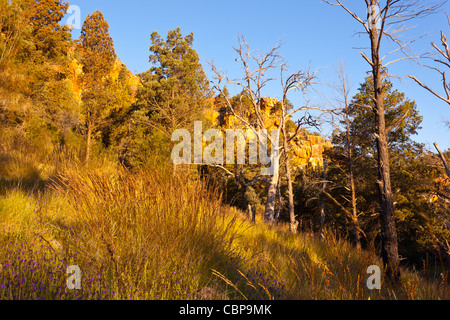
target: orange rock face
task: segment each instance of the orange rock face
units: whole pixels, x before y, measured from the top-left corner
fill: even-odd
[[[323,166],[323,154],[325,150],[332,147],[330,141],[324,141],[322,137],[318,135],[311,134],[305,131],[301,131],[290,143],[291,154],[291,164],[294,169],[304,170],[308,168],[315,168]],[[224,110],[220,110],[220,99],[214,98],[211,110],[205,111],[205,116],[221,130],[242,128],[242,122],[229,112],[224,112]],[[261,102],[261,112],[267,130],[275,129],[279,127],[280,104],[278,100],[270,97],[264,97]],[[249,121],[252,117],[251,112],[248,112],[246,117]],[[288,134],[291,136],[296,132],[292,132]]]

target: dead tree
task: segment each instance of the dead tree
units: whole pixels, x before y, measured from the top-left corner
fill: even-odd
[[[435,51],[435,55],[427,58],[432,60],[440,67],[425,65],[425,67],[432,69],[438,73],[442,81],[443,93],[439,93],[427,85],[423,83],[415,76],[409,75],[409,77],[413,80],[419,85],[441,100],[445,102],[450,106],[450,81],[447,77],[446,70],[449,69],[450,71],[450,49],[447,37],[441,29],[441,35],[440,39],[441,43],[441,48],[432,41],[431,44]],[[450,170],[446,160],[437,143],[433,143],[438,153],[446,171],[448,177],[450,178]],[[447,14],[448,25],[450,26],[450,18]]]
[[[301,127],[305,125],[315,125],[315,121],[309,117],[303,116],[297,123],[297,131],[288,137],[289,134],[286,129],[286,123],[294,113],[309,108],[305,107],[297,109],[292,112],[288,113],[288,94],[293,90],[300,90],[305,91],[314,79],[315,75],[310,73],[309,71],[305,73],[300,71],[292,75],[284,82],[283,75],[286,68],[282,65],[281,74],[281,84],[283,88],[283,98],[281,102],[281,106],[282,112],[280,121],[283,138],[283,150],[285,155],[284,157],[286,176],[288,187],[288,203],[289,209],[290,229],[291,233],[295,234],[297,233],[299,224],[296,218],[294,204],[292,176],[289,153],[289,142],[296,137]]]
[[[320,237],[325,240],[325,230],[326,210],[326,205],[324,197],[323,199],[323,194],[328,193],[326,192],[327,188],[327,165],[328,167],[327,159],[324,159],[323,172],[322,193],[320,201]]]
[[[287,155],[285,159],[285,165],[287,173],[288,187],[289,208],[291,223],[291,231],[296,232],[292,182],[288,151],[288,143],[301,131],[299,130],[289,137],[286,131],[286,122],[295,114],[308,108],[302,107],[292,110],[288,110],[287,98],[290,92],[297,90],[305,90],[311,83],[316,75],[308,71],[299,71],[289,76],[285,82],[282,75],[286,70],[278,52],[280,45],[275,46],[263,55],[252,55],[250,48],[244,37],[239,36],[238,41],[239,46],[234,48],[238,56],[236,61],[241,63],[244,71],[243,77],[237,80],[232,80],[218,70],[214,64],[210,63],[215,76],[214,88],[224,97],[225,85],[236,85],[247,96],[251,103],[252,120],[251,120],[234,108],[229,99],[225,99],[226,106],[233,116],[237,118],[246,129],[250,129],[257,137],[259,141],[268,140],[272,147],[279,146],[279,141],[273,141],[271,136],[262,137],[261,132],[267,128],[269,119],[265,119],[262,113],[263,89],[274,79],[270,77],[270,73],[281,68],[282,95],[281,106],[281,112],[279,116],[279,125],[277,129],[277,137],[283,136],[282,146],[272,154],[271,164],[275,170],[268,178],[268,192],[264,216],[264,220],[270,224],[276,223],[276,215],[275,208],[280,175],[279,168],[280,160],[283,154]],[[301,119],[298,123],[299,129],[303,123]]]
[[[439,93],[427,85],[423,83],[415,76],[409,75],[409,78],[413,79],[418,85],[427,90],[435,96],[450,105],[450,80],[447,79],[446,71],[444,70],[450,69],[450,49],[447,38],[442,30],[441,33],[441,48],[433,42],[431,42],[431,45],[435,51],[435,55],[426,57],[435,62],[438,67],[433,66],[429,65],[424,66],[431,69],[438,73],[442,80],[443,93]],[[450,28],[450,18],[447,14],[447,20]]]
[[[446,172],[447,175],[450,179],[450,168],[444,155],[440,149],[437,143],[434,143],[434,145],[440,157],[441,161],[442,162]]]
[[[388,76],[387,67],[397,61],[415,58],[410,55],[403,55],[388,62],[386,58],[392,53],[405,53],[409,44],[414,41],[406,42],[400,39],[399,34],[406,31],[405,22],[434,13],[442,6],[444,2],[432,4],[428,1],[408,0],[363,0],[359,1],[367,13],[367,17],[361,17],[352,10],[340,0],[332,1],[322,0],[328,4],[341,7],[357,21],[363,28],[362,34],[366,34],[370,41],[369,56],[362,52],[361,55],[370,66],[374,84],[374,89],[372,97],[375,106],[366,106],[373,111],[375,119],[375,136],[377,148],[378,179],[377,184],[379,193],[381,237],[382,243],[382,258],[389,278],[396,280],[400,278],[399,265],[400,261],[398,251],[398,245],[394,205],[394,196],[392,190],[389,156],[389,148],[387,138],[389,129],[386,125],[384,100],[385,92],[383,82],[384,78]],[[383,56],[384,40],[390,41],[396,48]]]
[[[328,192],[324,192],[325,196],[338,206],[347,216],[351,221],[353,225],[354,241],[359,250],[361,246],[360,242],[361,234],[364,234],[360,227],[359,218],[360,214],[358,213],[357,206],[355,179],[355,162],[358,160],[354,153],[354,142],[351,133],[351,123],[352,119],[351,115],[350,100],[349,93],[351,89],[350,79],[346,76],[343,63],[340,63],[336,72],[338,78],[338,82],[329,84],[336,93],[334,100],[335,101],[329,102],[333,109],[333,113],[338,119],[337,130],[343,133],[342,141],[343,147],[342,155],[346,161],[347,167],[347,171],[346,172],[342,169],[345,173],[348,183],[344,188],[350,192],[350,199],[351,211],[346,208]]]

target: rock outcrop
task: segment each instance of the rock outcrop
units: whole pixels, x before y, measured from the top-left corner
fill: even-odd
[[[320,135],[301,130],[294,139],[291,140],[290,147],[292,155],[291,158],[291,164],[294,169],[304,170],[307,168],[315,168],[323,166],[323,155],[325,150],[332,147],[331,142],[324,140]],[[221,103],[219,98],[214,98],[211,109],[205,110],[205,116],[215,125],[223,129],[242,128],[242,122],[237,118]],[[267,130],[278,128],[280,124],[279,119],[280,107],[280,103],[276,98],[264,97],[261,102],[261,114]],[[248,112],[243,112],[244,116],[251,122],[254,116],[249,108]],[[295,133],[291,132],[291,136]]]

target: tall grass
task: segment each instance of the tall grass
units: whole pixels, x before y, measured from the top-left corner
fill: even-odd
[[[232,257],[233,249],[231,245],[233,241],[235,218],[226,214],[216,193],[208,190],[204,184],[191,178],[185,174],[163,176],[157,171],[142,171],[137,174],[131,174],[122,169],[111,175],[93,172],[70,172],[62,175],[54,189],[60,196],[64,194],[72,213],[64,222],[71,235],[64,241],[72,246],[71,240],[76,239],[83,244],[83,256],[90,261],[107,260],[111,264],[116,287],[142,289],[144,296],[152,298],[181,297],[193,294],[192,289],[203,279],[195,273],[205,274],[209,269],[219,267]],[[130,292],[119,292],[119,297],[134,297]]]
[[[6,186],[0,196],[0,299],[195,299],[208,298],[231,299],[448,299],[450,295],[446,281],[431,281],[412,271],[404,270],[401,281],[393,285],[383,278],[382,289],[373,291],[367,289],[367,266],[382,264],[376,254],[370,251],[358,251],[343,239],[329,232],[325,241],[309,234],[290,235],[287,226],[268,226],[261,222],[254,224],[249,221],[236,209],[223,205],[219,194],[200,181],[193,171],[185,168],[173,172],[170,166],[144,169],[133,173],[104,161],[103,165],[95,164],[87,168],[73,160],[70,166],[61,165],[47,176],[44,188],[23,188],[20,183]],[[82,290],[68,290],[66,268],[71,265],[78,265],[82,272]],[[215,293],[206,296],[203,291]]]
[[[63,253],[72,257],[75,252],[78,259],[72,259],[80,268],[98,276],[102,284],[101,291],[111,293],[111,299],[156,299],[193,298],[197,290],[203,286],[212,285],[207,274],[214,268],[222,270],[233,258],[233,240],[236,221],[234,216],[226,213],[216,192],[207,190],[205,184],[195,180],[185,174],[163,175],[157,171],[142,171],[137,174],[132,174],[123,169],[111,173],[107,170],[84,170],[70,170],[54,179],[51,190],[35,198],[16,191],[11,192],[3,201],[8,205],[0,206],[3,227],[12,224],[32,226],[28,229],[16,228],[3,234],[4,248],[3,257],[10,256],[17,248],[20,242],[11,242],[10,238],[18,238],[33,246],[42,239],[48,252],[36,254],[51,254],[54,249],[51,244],[58,243],[57,247],[62,247]],[[35,202],[34,208],[23,209],[28,201]],[[36,220],[22,223],[20,216]],[[13,213],[21,213],[12,219]],[[14,210],[9,209],[9,205],[15,206]]]

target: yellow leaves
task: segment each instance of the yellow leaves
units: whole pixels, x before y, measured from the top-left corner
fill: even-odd
[[[436,183],[440,191],[450,186],[450,179],[445,177],[440,177],[436,179],[435,178],[435,183]]]
[[[432,195],[430,201],[432,203],[436,203],[439,199],[440,198],[436,195]]]
[[[333,148],[333,143],[332,145],[331,141],[327,140],[323,143],[324,150],[328,150]]]
[[[213,109],[208,109],[204,111],[204,115],[206,119],[207,119],[216,126],[218,124],[218,120],[220,115],[221,114]]]

